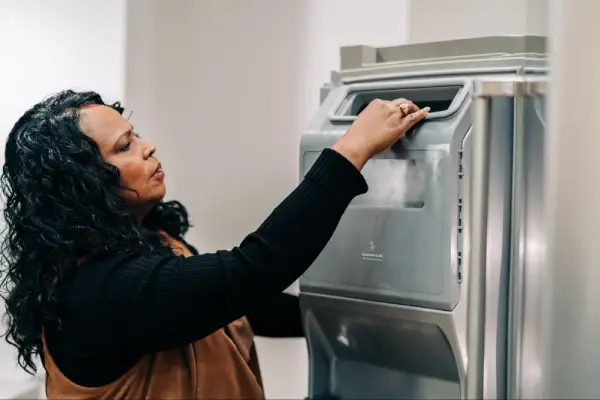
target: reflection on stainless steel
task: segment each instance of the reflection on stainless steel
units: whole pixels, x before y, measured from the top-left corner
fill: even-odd
[[[543,306],[542,286],[544,272],[545,250],[543,218],[543,193],[545,133],[540,106],[539,97],[532,94],[532,97],[523,99],[523,133],[520,152],[522,165],[519,169],[521,178],[514,181],[520,184],[519,193],[513,201],[520,207],[520,220],[515,221],[515,229],[520,226],[520,232],[513,263],[512,299],[509,329],[511,336],[508,343],[508,352],[510,360],[509,391],[509,398],[536,399],[541,398],[541,388],[540,341]]]
[[[512,367],[507,376],[507,391],[509,396],[513,396],[518,392],[521,376],[521,363],[519,359],[522,351],[523,314],[524,268],[524,258],[525,222],[524,213],[526,193],[524,171],[525,166],[524,131],[524,99],[520,96],[515,98],[515,127],[513,135],[513,175],[511,220],[512,226],[511,249],[511,272],[510,281],[507,356],[508,362]]]

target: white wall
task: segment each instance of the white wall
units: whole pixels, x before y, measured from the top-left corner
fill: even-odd
[[[184,202],[189,209],[195,227],[190,232],[189,239],[203,251],[233,247],[258,226],[269,213],[298,184],[299,140],[301,131],[318,106],[320,86],[329,79],[330,71],[339,67],[339,46],[351,44],[390,45],[406,42],[406,0],[314,0],[292,1],[268,0],[181,0],[170,2],[155,0],[133,0],[129,2],[126,105],[135,110],[132,120],[142,134],[155,141],[167,175],[168,196]],[[268,398],[300,398],[307,394],[307,368],[306,346],[304,340],[259,340],[258,345]]]
[[[548,18],[549,0],[454,0],[450,1],[438,0],[410,0],[408,18],[410,27],[408,36],[410,42],[424,42],[501,35],[521,35],[525,34],[544,35],[548,34]]]
[[[0,152],[0,163],[4,163],[3,145],[12,126],[25,110],[49,94],[67,88],[96,90],[110,99],[122,98],[124,93],[125,5],[124,0],[104,0],[100,2],[89,2],[77,0],[0,0],[0,141],[2,145]],[[1,338],[0,343],[0,398],[8,398],[10,393],[5,390],[25,387],[18,382],[29,377],[16,366],[15,352]],[[4,303],[0,301],[0,315],[4,310]]]

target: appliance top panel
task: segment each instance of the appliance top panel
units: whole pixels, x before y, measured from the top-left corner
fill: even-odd
[[[507,72],[527,73],[534,72],[546,72],[546,38],[539,36],[494,36],[487,37],[402,45],[390,47],[348,46],[341,48],[341,69],[332,73],[332,83],[337,84],[413,76],[474,75]]]
[[[534,54],[545,55],[547,51],[546,44],[546,38],[542,36],[490,36],[483,37],[434,42],[414,43],[388,47],[373,47],[361,45],[357,46],[345,46],[341,48],[341,71],[364,67],[370,65],[386,63],[413,62],[418,60],[483,56],[502,55]]]

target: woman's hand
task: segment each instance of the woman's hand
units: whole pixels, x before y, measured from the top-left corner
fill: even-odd
[[[372,101],[356,119],[348,131],[332,148],[334,150],[346,157],[357,169],[361,170],[367,161],[374,156],[388,149],[415,124],[424,118],[429,113],[429,108],[420,109],[410,101],[402,98],[391,101],[376,99]]]

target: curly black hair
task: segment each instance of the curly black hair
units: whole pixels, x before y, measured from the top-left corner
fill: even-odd
[[[50,326],[60,330],[61,318],[61,300],[80,258],[134,251],[170,251],[161,244],[159,230],[181,239],[189,228],[188,213],[179,202],[161,202],[149,213],[141,227],[130,213],[123,197],[119,170],[104,160],[96,143],[81,131],[79,122],[80,110],[87,105],[106,105],[98,93],[67,90],[50,97],[32,107],[17,122],[8,136],[5,151],[5,161],[0,182],[5,203],[4,216],[6,226],[0,252],[3,276],[0,296],[5,300],[8,328],[5,334],[7,342],[18,348],[18,364],[29,373],[36,373],[35,360],[42,350],[42,328]],[[109,106],[123,114],[123,109],[119,102]]]

